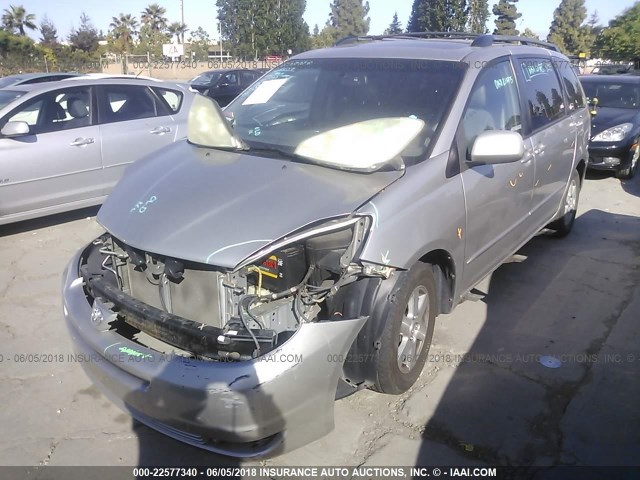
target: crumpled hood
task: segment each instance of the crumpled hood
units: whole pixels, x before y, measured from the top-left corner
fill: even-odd
[[[596,107],[597,114],[592,116],[591,131],[591,136],[594,136],[609,128],[625,123],[633,123],[638,124],[633,120],[638,114],[638,110],[630,109],[603,107]]]
[[[166,256],[228,268],[233,268],[247,256],[277,239],[312,222],[351,213],[403,174],[399,171],[365,174],[348,172],[302,163],[198,147],[184,141],[173,144],[150,157],[132,164],[98,213],[98,221],[110,233],[130,246]]]

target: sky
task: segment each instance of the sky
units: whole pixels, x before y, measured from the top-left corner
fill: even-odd
[[[180,8],[181,0],[112,0],[106,1],[60,0],[1,0],[0,9],[4,10],[10,4],[18,5],[22,4],[28,12],[36,14],[36,24],[46,15],[54,22],[60,36],[66,37],[70,30],[79,25],[79,17],[83,11],[87,13],[98,30],[108,31],[111,18],[121,13],[131,13],[140,19],[140,13],[148,4],[156,2],[166,8],[169,21],[180,21]],[[555,10],[561,0],[519,0],[517,6],[522,15],[518,22],[519,31],[529,27],[542,38],[546,36]],[[369,34],[381,34],[392,20],[395,11],[404,28],[410,15],[413,0],[369,0],[371,22]],[[215,0],[183,0],[185,22],[190,29],[194,30],[201,25],[213,38],[217,37],[217,26]],[[597,10],[602,24],[606,23],[636,2],[633,0],[586,0],[588,15]],[[328,18],[331,0],[307,0],[307,7],[304,17],[312,32],[315,23],[321,28]],[[489,30],[493,29],[493,17],[488,23]],[[490,7],[498,0],[489,0]],[[38,39],[39,35],[35,33],[31,37]]]

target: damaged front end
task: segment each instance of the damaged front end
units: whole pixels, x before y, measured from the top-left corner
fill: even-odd
[[[370,219],[364,216],[330,221],[310,230],[292,235],[261,250],[245,260],[232,270],[186,261],[136,249],[107,234],[95,240],[87,252],[80,269],[90,295],[95,301],[92,315],[94,322],[105,322],[108,328],[122,331],[142,344],[163,352],[178,352],[213,361],[245,361],[265,355],[287,341],[303,323],[340,320],[343,314],[330,300],[340,288],[364,277],[388,277],[391,268],[371,265],[364,267],[353,261],[364,241]]]
[[[392,274],[392,267],[357,262],[372,220],[367,216],[349,216],[326,221],[267,245],[231,269],[169,257],[135,248],[106,232],[76,257],[77,279],[70,268],[64,290],[66,315],[77,349],[105,354],[114,346],[152,357],[170,354],[171,361],[164,368],[150,367],[143,373],[144,365],[117,365],[123,372],[101,365],[84,365],[91,377],[105,393],[142,422],[183,441],[228,455],[247,456],[246,442],[262,442],[255,455],[293,449],[326,434],[333,427],[333,403],[340,385],[355,389],[358,385],[349,385],[343,371],[344,358],[367,319],[367,312],[353,307],[353,299],[344,292],[362,291]],[[294,360],[289,364],[270,364],[268,360],[284,353]],[[79,292],[81,291],[90,319],[80,319]],[[280,447],[266,446],[265,439],[280,439]],[[198,407],[184,407],[198,397]],[[188,441],[196,433],[203,442]],[[176,431],[186,432],[181,436],[171,434]]]

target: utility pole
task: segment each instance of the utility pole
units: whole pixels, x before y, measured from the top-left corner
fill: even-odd
[[[184,18],[184,0],[180,0],[181,18],[181,26],[184,28],[185,23]],[[181,35],[181,40],[184,45],[184,31]]]

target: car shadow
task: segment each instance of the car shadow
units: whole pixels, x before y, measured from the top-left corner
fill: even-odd
[[[420,448],[415,462],[417,466],[442,465],[442,445],[449,447],[452,458],[469,465],[544,467],[563,465],[637,465],[637,453],[640,449],[640,433],[629,425],[640,420],[637,399],[640,395],[640,384],[632,379],[640,376],[640,363],[626,361],[626,355],[637,354],[638,326],[629,319],[640,315],[640,310],[624,313],[633,301],[634,290],[640,282],[640,219],[636,217],[591,210],[578,217],[573,232],[566,240],[558,240],[539,235],[517,252],[527,259],[521,263],[506,263],[477,288],[487,295],[480,301],[463,303],[458,308],[456,320],[442,316],[430,358],[441,353],[456,358],[457,368],[437,368],[436,377],[412,396],[420,396],[420,407],[424,425]],[[532,471],[527,478],[567,478],[553,469],[541,472]],[[469,351],[453,352],[447,348],[453,343]],[[581,471],[582,478],[589,478],[589,472]]]
[[[85,208],[37,218],[3,225],[0,225],[0,237],[14,235],[57,225],[60,225],[90,217],[96,217],[100,206],[94,206]]]

